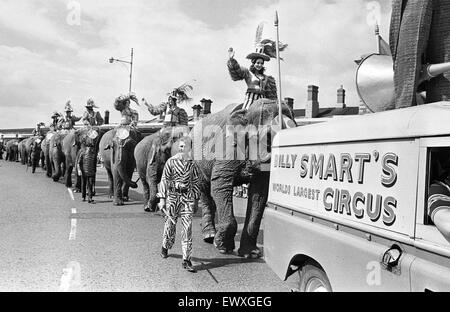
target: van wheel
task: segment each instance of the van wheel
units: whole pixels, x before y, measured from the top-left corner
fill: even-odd
[[[300,273],[299,290],[301,292],[332,292],[331,285],[327,277],[325,272],[320,268],[312,264],[306,264],[302,269]]]

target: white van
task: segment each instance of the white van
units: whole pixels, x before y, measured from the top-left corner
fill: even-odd
[[[264,218],[264,252],[266,262],[281,279],[294,283],[293,289],[304,291],[450,291],[450,244],[431,222],[427,213],[427,199],[430,182],[430,160],[434,147],[450,147],[450,101],[430,104],[372,114],[335,119],[322,123],[280,131],[273,141],[269,196]]]

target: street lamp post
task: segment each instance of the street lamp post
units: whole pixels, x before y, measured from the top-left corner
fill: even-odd
[[[133,60],[134,54],[133,47],[131,50],[131,59],[130,61],[126,61],[118,59],[116,59],[112,57],[109,60],[110,63],[112,64],[114,61],[119,62],[130,64],[130,76],[129,87],[129,91],[131,94],[132,82],[133,64]]]

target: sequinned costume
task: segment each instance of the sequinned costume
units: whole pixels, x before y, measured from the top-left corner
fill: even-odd
[[[245,80],[247,86],[247,90],[245,96],[244,103],[242,108],[247,109],[255,101],[261,98],[266,98],[276,100],[277,98],[277,91],[275,79],[271,76],[268,76],[262,73],[259,78],[253,70],[248,69],[239,65],[239,63],[233,58],[228,60],[227,66],[232,80],[234,81]]]

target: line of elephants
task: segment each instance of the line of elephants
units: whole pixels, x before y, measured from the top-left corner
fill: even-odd
[[[230,105],[221,111],[207,116],[199,120],[192,129],[185,127],[166,127],[155,133],[144,137],[135,128],[120,126],[108,131],[97,128],[84,128],[64,133],[48,133],[41,143],[40,156],[36,156],[37,150],[27,149],[37,137],[30,138],[22,142],[29,163],[34,169],[40,158],[49,177],[56,181],[64,176],[66,188],[72,187],[72,174],[75,163],[79,163],[79,167],[75,171],[75,190],[82,191],[83,201],[87,194],[90,203],[94,194],[95,172],[98,151],[101,156],[108,175],[109,185],[109,196],[113,198],[113,205],[123,205],[128,199],[129,188],[138,188],[137,182],[131,180],[136,168],[143,186],[144,210],[153,212],[157,210],[157,186],[160,181],[165,163],[175,152],[176,142],[182,137],[190,141],[193,154],[203,156],[194,158],[200,169],[200,185],[202,193],[199,204],[202,214],[202,230],[203,240],[208,243],[213,243],[220,253],[232,253],[235,248],[235,236],[238,228],[233,209],[233,187],[239,185],[249,183],[247,210],[238,251],[238,255],[256,259],[262,255],[257,245],[257,238],[268,194],[270,171],[261,170],[262,165],[270,163],[270,146],[277,127],[270,127],[278,124],[278,106],[275,101],[263,99],[257,101],[247,110],[242,110],[235,104]],[[236,126],[261,125],[265,131],[255,131],[259,142],[267,142],[266,153],[253,160],[246,158],[241,160],[228,158],[220,160],[214,156],[214,147],[219,142],[223,143],[230,139],[227,135],[226,126]],[[283,105],[282,109],[283,119],[294,127],[295,123],[291,110]],[[195,133],[201,133],[201,144],[192,144]],[[233,145],[236,149],[236,139],[233,134]],[[82,161],[76,162],[77,156]],[[93,129],[97,135],[92,136]],[[247,135],[247,141],[252,139]]]

